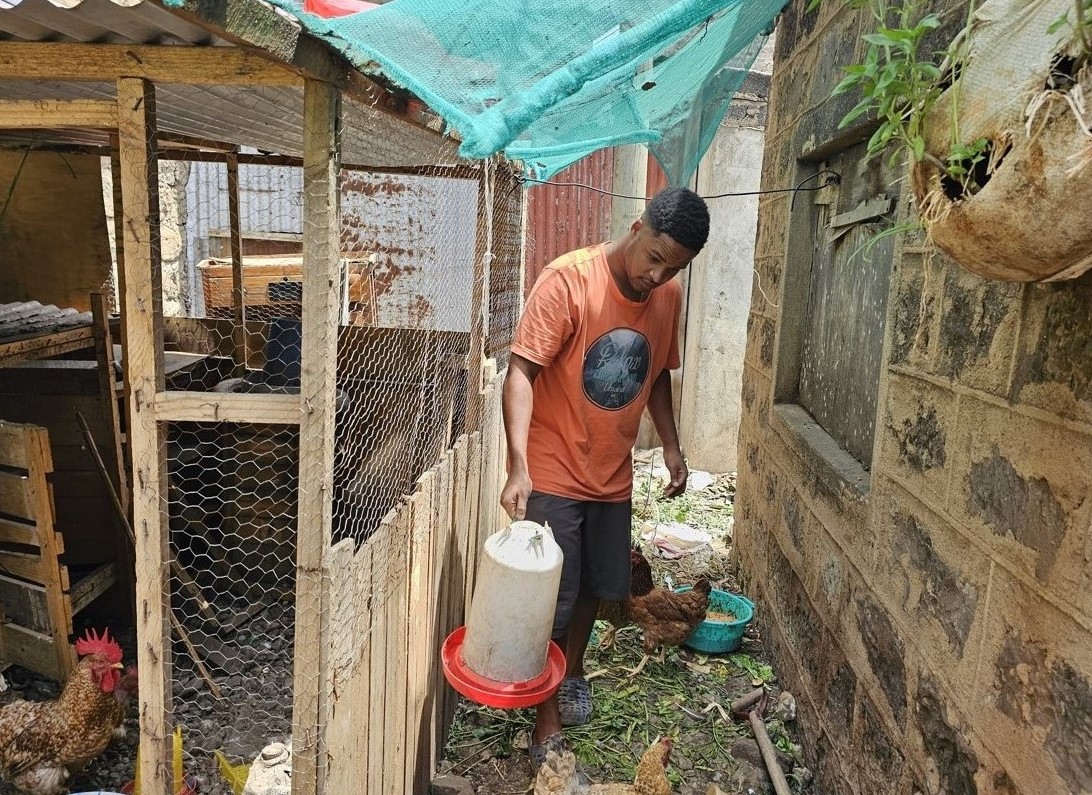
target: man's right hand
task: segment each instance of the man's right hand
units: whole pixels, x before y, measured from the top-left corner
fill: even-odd
[[[532,482],[527,472],[515,472],[509,475],[500,497],[501,506],[513,520],[521,520],[525,518],[528,499],[532,489]]]

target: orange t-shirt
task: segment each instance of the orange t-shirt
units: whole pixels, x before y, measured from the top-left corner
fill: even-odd
[[[678,327],[682,297],[680,285],[674,280],[652,291],[643,303],[624,298],[609,270],[603,244],[568,253],[550,263],[536,281],[516,331],[512,352],[542,366],[533,386],[534,403],[528,442],[528,464],[533,490],[574,499],[616,503],[630,498],[632,486],[631,452],[653,383],[663,370],[679,368]]]

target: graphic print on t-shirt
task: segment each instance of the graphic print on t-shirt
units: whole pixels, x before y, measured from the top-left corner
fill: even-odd
[[[650,348],[646,337],[630,328],[620,327],[605,333],[592,344],[585,355],[583,367],[583,386],[585,394],[591,402],[604,409],[615,410],[625,407],[635,399],[642,389],[649,371],[650,361]]]

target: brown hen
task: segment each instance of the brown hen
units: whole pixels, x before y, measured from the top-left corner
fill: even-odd
[[[547,754],[545,763],[540,767],[534,783],[533,794],[539,795],[671,795],[672,791],[666,772],[672,743],[666,738],[655,741],[644,753],[638,765],[632,784],[614,783],[593,784],[585,788],[580,786],[576,773],[577,768],[575,756],[558,734],[547,739]]]
[[[661,662],[667,646],[680,645],[705,618],[708,608],[711,585],[707,578],[701,578],[690,591],[679,593],[654,585],[651,568],[647,559],[637,550],[631,550],[631,595],[626,606],[627,618],[642,629],[644,655],[638,666],[630,674],[635,677],[643,668],[656,648],[661,649]]]
[[[121,672],[122,649],[105,631],[101,638],[90,629],[86,636],[76,642],[75,649],[81,659],[65,684],[59,700],[44,702],[14,701],[0,710],[0,775],[18,790],[31,795],[63,795],[68,792],[67,781],[71,774],[101,754],[121,727],[127,701],[135,689],[135,672],[131,671],[123,683]]]

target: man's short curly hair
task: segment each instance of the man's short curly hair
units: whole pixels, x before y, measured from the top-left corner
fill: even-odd
[[[668,187],[657,193],[648,204],[643,217],[644,222],[657,234],[666,233],[683,247],[699,253],[708,239],[710,217],[705,200],[689,189],[678,187]]]

